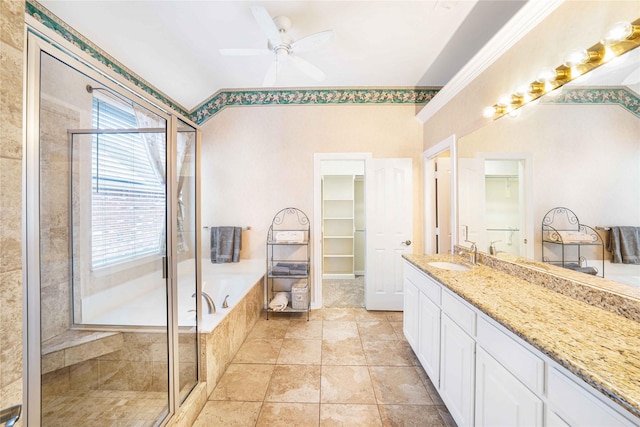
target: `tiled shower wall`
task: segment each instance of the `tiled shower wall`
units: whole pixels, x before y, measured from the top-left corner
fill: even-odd
[[[22,188],[22,152],[23,86],[24,15],[25,9],[24,2],[12,0],[0,0],[0,7],[0,194],[0,408],[11,406],[22,402],[22,246],[21,198]]]

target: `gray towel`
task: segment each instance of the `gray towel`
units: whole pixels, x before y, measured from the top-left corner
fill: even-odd
[[[242,234],[242,227],[211,227],[211,263],[221,263],[238,262],[242,245],[241,246]]]
[[[612,257],[611,262],[613,263],[636,264],[640,264],[640,227],[622,226],[620,227],[611,227],[609,238],[606,249],[611,252]]]

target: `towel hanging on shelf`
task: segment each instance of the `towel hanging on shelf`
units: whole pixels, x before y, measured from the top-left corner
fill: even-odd
[[[210,227],[211,245],[211,263],[222,263],[239,262],[240,255],[240,251],[242,247],[242,227],[223,226],[223,227]]]

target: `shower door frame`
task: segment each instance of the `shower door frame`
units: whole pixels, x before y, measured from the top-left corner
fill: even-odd
[[[166,259],[168,370],[168,414],[159,425],[163,426],[171,422],[181,404],[179,385],[177,282],[177,232],[175,224],[177,203],[177,169],[175,164],[178,128],[178,116],[171,109],[155,101],[149,101],[144,92],[101,64],[57,34],[46,28],[36,21],[27,17],[26,36],[26,59],[25,98],[25,141],[23,153],[23,246],[23,285],[25,297],[23,301],[24,314],[23,386],[23,424],[38,427],[41,423],[42,396],[41,391],[41,371],[40,248],[40,94],[41,56],[43,52],[119,94],[153,112],[166,120],[166,220]],[[187,118],[180,116],[179,119],[195,129],[196,174],[195,179],[196,230],[200,229],[200,213],[197,208],[200,204],[199,160],[201,141],[201,132],[198,126]],[[196,293],[201,293],[201,233],[195,233]],[[196,297],[197,326],[201,323],[202,301]],[[198,349],[196,364],[200,367],[200,353]],[[202,374],[198,368],[198,383],[202,382]],[[97,128],[92,133],[101,132]],[[199,345],[199,334],[196,329]]]

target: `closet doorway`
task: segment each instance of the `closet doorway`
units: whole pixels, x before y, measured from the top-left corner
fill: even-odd
[[[314,198],[315,202],[314,215],[317,219],[314,223],[314,259],[316,267],[314,274],[314,300],[317,307],[365,307],[365,264],[366,246],[365,189],[366,185],[365,172],[367,159],[371,159],[371,153],[323,153],[315,155],[315,179]]]
[[[350,307],[359,308],[364,307],[365,271],[365,159],[327,159],[320,161],[320,196],[321,229],[320,244],[322,261],[322,299],[324,307]]]

